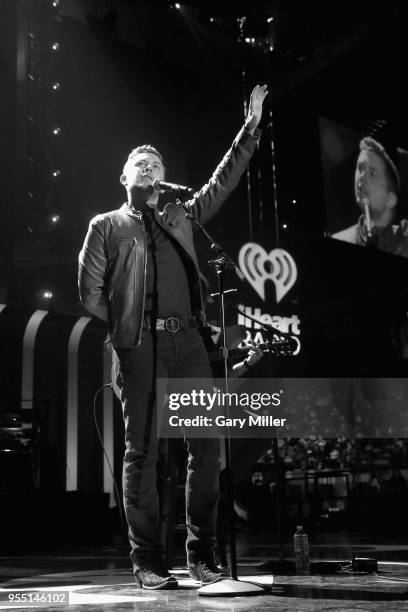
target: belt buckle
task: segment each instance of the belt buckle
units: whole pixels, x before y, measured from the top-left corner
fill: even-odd
[[[180,322],[177,318],[173,317],[170,317],[165,320],[164,325],[165,329],[169,332],[174,333],[178,332],[181,328]]]

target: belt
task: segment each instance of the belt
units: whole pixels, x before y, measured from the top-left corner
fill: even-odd
[[[195,318],[180,319],[175,317],[169,317],[165,319],[145,317],[144,322],[145,328],[150,329],[155,329],[161,331],[167,331],[171,333],[175,333],[182,330],[187,330],[199,327]]]

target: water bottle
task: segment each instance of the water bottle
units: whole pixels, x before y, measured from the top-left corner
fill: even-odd
[[[294,542],[294,547],[296,570],[297,575],[310,575],[309,545],[307,533],[303,531],[303,526],[299,525],[296,529],[296,531],[293,538]]]

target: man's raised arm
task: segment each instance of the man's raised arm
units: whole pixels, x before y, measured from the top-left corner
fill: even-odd
[[[247,116],[244,125],[234,140],[233,144],[217,167],[209,181],[193,197],[188,203],[194,214],[201,223],[205,223],[215,214],[237,185],[251,158],[261,134],[257,128],[262,116],[263,102],[268,92],[266,85],[256,85],[251,94]]]

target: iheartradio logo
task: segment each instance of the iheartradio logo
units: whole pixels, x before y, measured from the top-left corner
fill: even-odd
[[[260,297],[265,301],[265,282],[268,278],[274,283],[276,291],[276,299],[278,303],[292,287],[296,281],[297,277],[297,268],[294,260],[288,252],[282,249],[278,248],[272,250],[268,253],[259,244],[251,242],[244,245],[241,249],[239,255],[239,265],[242,272]]]

